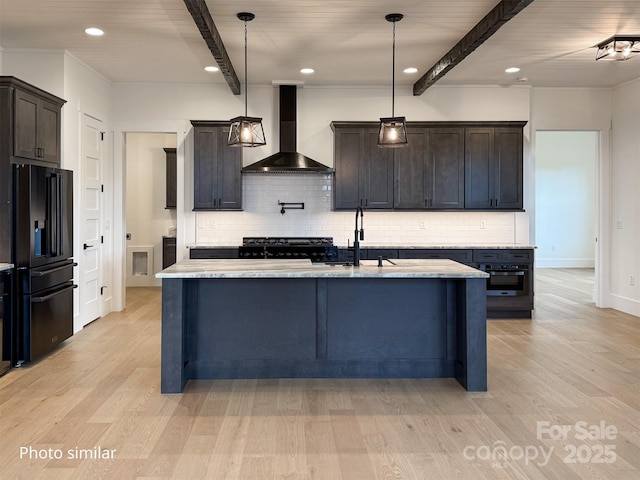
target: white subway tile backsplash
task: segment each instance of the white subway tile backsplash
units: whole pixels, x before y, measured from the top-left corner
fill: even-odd
[[[354,212],[332,212],[333,180],[331,175],[309,174],[251,174],[243,177],[243,212],[196,212],[196,244],[239,245],[245,236],[332,236],[336,244],[342,246],[353,241],[355,219]],[[364,215],[365,239],[363,245],[393,245],[402,246],[440,244],[472,245],[485,244],[506,244],[515,242],[514,212],[379,212],[369,210]],[[283,216],[277,202],[304,203],[304,210],[287,209]]]

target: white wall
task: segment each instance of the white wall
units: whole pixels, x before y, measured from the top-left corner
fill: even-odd
[[[611,278],[611,307],[640,316],[640,101],[640,79],[613,90],[613,107],[611,165],[611,226],[610,230],[611,252],[610,272]],[[634,285],[630,284],[633,275]]]
[[[153,268],[146,277],[138,276],[133,279],[130,270],[126,273],[127,286],[161,286],[161,281],[153,276],[162,269],[162,236],[168,235],[169,229],[176,226],[176,209],[165,209],[165,170],[166,158],[164,148],[176,148],[176,134],[142,133],[127,133],[126,141],[126,231],[131,234],[131,240],[127,240],[127,251],[136,250],[139,246],[153,245]]]
[[[4,49],[2,61],[2,67],[3,75],[8,75],[16,77],[48,92],[59,97],[64,98],[64,83],[65,79],[64,60],[65,53],[62,51],[50,51],[15,49]]]
[[[599,262],[600,306],[611,307],[640,316],[640,286],[637,281],[640,270],[639,244],[640,232],[640,195],[639,191],[640,179],[640,79],[614,89],[534,89],[532,96],[531,121],[533,130],[594,130],[600,132],[600,161],[597,174],[599,204],[597,221],[600,234],[598,241]],[[630,285],[632,275],[635,285]]]
[[[111,113],[110,108],[111,85],[109,81],[92,70],[73,56],[67,53],[63,56],[64,78],[64,90],[62,96],[67,102],[63,108],[63,125],[62,129],[63,143],[62,168],[74,170],[74,189],[76,202],[74,202],[74,257],[79,264],[74,273],[76,284],[83,286],[83,245],[80,205],[83,200],[81,179],[83,174],[82,154],[83,150],[82,139],[84,116],[88,115],[101,121],[105,132],[109,131]],[[105,287],[102,302],[102,315],[108,314],[113,308],[112,301],[114,288],[113,275],[113,267],[114,263],[112,226],[114,221],[113,210],[113,189],[106,188],[102,200],[102,232],[106,241],[101,247],[101,285]],[[111,184],[113,167],[111,147],[111,135],[106,135],[103,146],[102,182],[107,185]],[[94,318],[83,318],[82,289],[75,296],[76,312],[74,324],[76,331]]]
[[[599,149],[597,132],[538,131],[535,136],[536,150],[536,183],[535,187],[536,205],[535,223],[536,227],[536,267],[565,267],[591,268],[595,267],[596,207],[596,171]]]

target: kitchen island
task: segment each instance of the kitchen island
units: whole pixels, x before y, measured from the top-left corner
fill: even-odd
[[[486,273],[450,260],[394,260],[379,266],[377,261],[363,261],[360,266],[315,264],[307,260],[183,260],[157,274],[162,280],[162,330],[161,393],[181,393],[189,379],[317,377],[367,377],[456,378],[468,391],[485,391],[487,387],[486,332]]]

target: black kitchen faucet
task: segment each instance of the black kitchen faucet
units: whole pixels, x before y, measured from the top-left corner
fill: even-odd
[[[363,215],[363,208],[359,206],[356,210],[355,221],[355,227],[354,250],[354,257],[353,266],[360,266],[360,246],[359,242],[364,240]],[[358,228],[358,213],[360,216],[360,228]]]

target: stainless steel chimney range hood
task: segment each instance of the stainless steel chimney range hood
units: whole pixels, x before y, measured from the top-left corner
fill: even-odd
[[[279,85],[279,129],[280,151],[259,161],[247,166],[242,169],[242,173],[315,173],[326,174],[333,173],[333,169],[296,151],[297,145],[297,87],[293,85]]]

